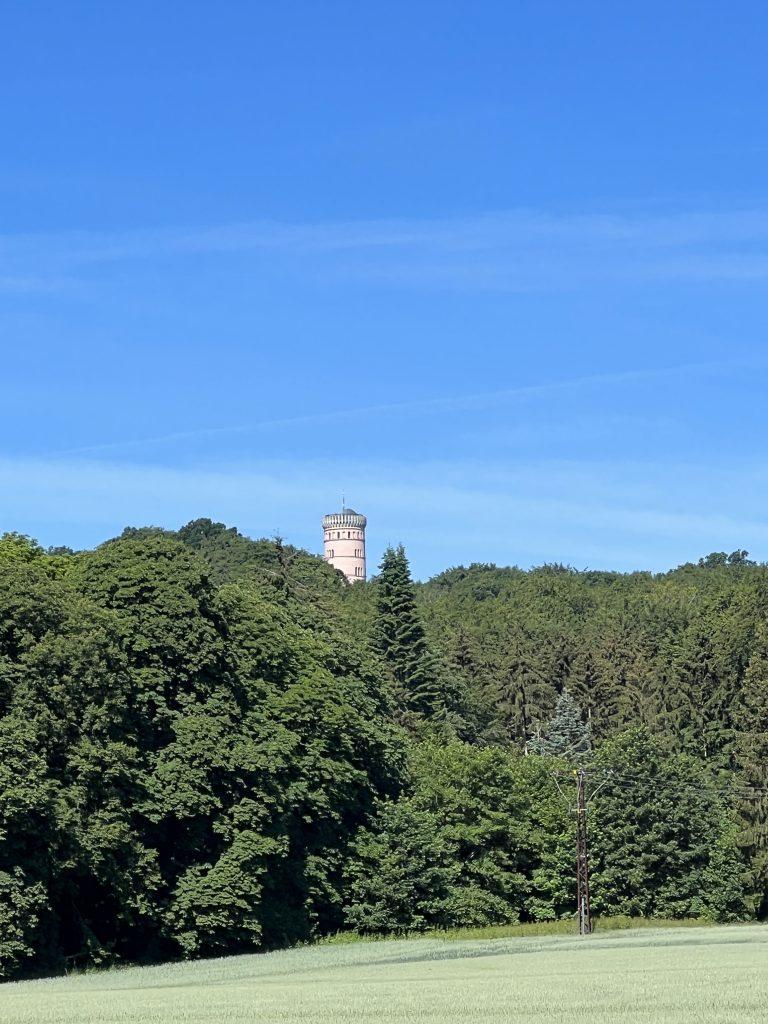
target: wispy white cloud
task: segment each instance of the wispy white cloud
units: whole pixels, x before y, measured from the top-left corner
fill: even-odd
[[[756,464],[581,462],[546,460],[509,465],[490,462],[374,462],[362,467],[341,461],[263,461],[215,468],[170,468],[76,460],[0,459],[1,528],[35,531],[46,543],[92,544],[119,532],[124,525],[154,524],[173,527],[202,514],[223,520],[257,537],[279,530],[292,541],[316,550],[319,545],[319,517],[337,502],[336,484],[354,480],[354,501],[369,515],[371,556],[375,562],[386,542],[405,541],[418,574],[427,575],[449,565],[476,560],[526,565],[555,559],[580,566],[663,569],[711,550],[746,547],[758,558],[768,558],[768,471]]]
[[[263,222],[99,232],[0,235],[0,279],[23,290],[35,281],[40,288],[50,276],[64,280],[113,263],[192,258],[199,255],[270,254],[280,272],[310,272],[348,281],[356,279],[409,286],[513,290],[573,288],[600,281],[632,282],[665,281],[762,281],[768,278],[768,207],[727,211],[578,213],[514,210],[469,217],[304,223]]]

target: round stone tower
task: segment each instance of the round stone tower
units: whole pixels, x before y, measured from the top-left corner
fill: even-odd
[[[324,559],[342,572],[351,584],[366,579],[365,531],[367,523],[366,517],[349,508],[343,507],[339,513],[328,514],[323,517],[324,545]]]

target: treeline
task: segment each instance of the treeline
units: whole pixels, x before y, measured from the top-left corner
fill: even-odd
[[[0,538],[0,977],[52,972],[93,964],[201,956],[281,946],[347,928],[377,932],[564,917],[574,913],[571,765],[585,763],[596,791],[590,816],[594,904],[596,912],[743,919],[768,912],[768,571],[739,552],[662,576],[581,573],[553,566],[527,572],[484,566],[456,569],[414,587],[403,549],[388,551],[376,580],[350,588],[321,560],[277,541],[253,541],[206,519],[172,533],[156,529],[130,530],[92,552],[46,551],[18,534]]]

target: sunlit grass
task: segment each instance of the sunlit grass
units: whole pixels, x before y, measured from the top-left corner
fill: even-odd
[[[445,938],[326,944],[266,954],[144,968],[130,968],[0,986],[0,1022],[12,1024],[232,1024],[237,1021],[270,1024],[360,1024],[443,1024],[454,1021],[469,1024],[583,1024],[763,1024],[768,1018],[768,929],[755,925],[703,928],[649,928],[599,932],[591,936],[522,934],[507,937]]]

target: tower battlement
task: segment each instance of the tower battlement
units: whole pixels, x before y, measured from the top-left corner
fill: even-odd
[[[340,512],[324,515],[322,522],[324,537],[324,559],[342,572],[350,583],[358,582],[366,578],[365,530],[367,525],[366,516],[344,506]]]

